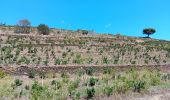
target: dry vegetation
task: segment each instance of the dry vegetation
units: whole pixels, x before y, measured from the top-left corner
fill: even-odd
[[[140,38],[123,36],[119,35],[96,35],[94,34],[84,35],[79,31],[73,32],[75,31],[64,31],[58,30],[58,32],[52,35],[45,36],[39,35],[34,35],[33,33],[28,35],[11,33],[7,34],[9,32],[2,32],[0,39],[0,56],[1,54],[0,60],[0,64],[3,65],[15,66],[16,65],[29,65],[34,66],[38,65],[41,66],[68,65],[80,65],[84,64],[89,65],[109,65],[122,64],[131,65],[160,64],[169,64],[170,60],[170,42],[166,41]],[[57,29],[51,29],[53,30],[57,31]]]
[[[35,72],[29,73],[28,77],[26,76],[17,76],[3,75],[0,80],[1,85],[0,86],[0,93],[1,99],[17,99],[26,100],[30,99],[35,100],[62,100],[71,99],[75,100],[84,99],[92,99],[90,98],[97,99],[107,98],[114,99],[121,99],[119,100],[131,98],[131,99],[144,98],[141,96],[146,94],[146,93],[150,94],[152,92],[159,91],[160,89],[169,88],[170,86],[169,81],[170,83],[170,74],[161,72],[157,69],[153,70],[146,68],[141,69],[143,70],[138,70],[134,68],[128,70],[122,71],[114,69],[106,68],[101,73],[95,72],[94,68],[90,68],[85,71],[79,70],[77,70],[74,74],[70,74],[66,72],[64,73],[59,74],[59,73],[54,75],[53,73],[37,73]],[[156,89],[158,90],[152,90],[154,89],[152,88]]]
[[[30,100],[28,99],[37,100],[62,100],[71,99],[75,100],[84,99],[106,99],[110,100],[117,99],[136,99],[148,93],[154,93],[151,89],[157,89],[155,91],[166,88],[170,88],[170,74],[168,73],[170,60],[170,42],[168,41],[159,40],[148,38],[141,38],[124,36],[117,34],[118,35],[95,34],[92,32],[88,35],[86,30],[81,30],[73,31],[57,29],[50,29],[50,35],[38,35],[37,28],[31,28],[31,34],[19,34],[14,33],[14,27],[10,26],[0,26],[0,95],[0,99],[7,100],[13,99]],[[163,68],[159,67],[166,65],[166,69],[162,71]],[[132,66],[140,66],[143,68],[135,68]],[[143,65],[152,66],[152,68],[145,67]],[[123,68],[118,68],[119,66],[123,66]]]

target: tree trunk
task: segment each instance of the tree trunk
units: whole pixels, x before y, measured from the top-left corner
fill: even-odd
[[[148,39],[150,34],[146,34],[148,35],[147,37]]]

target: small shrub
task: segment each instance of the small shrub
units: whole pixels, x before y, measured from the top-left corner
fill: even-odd
[[[58,81],[54,80],[52,82],[51,80],[51,85],[54,86],[54,90],[59,89],[62,87],[62,83]]]
[[[170,80],[170,74],[169,73],[167,74],[162,75],[161,79],[165,81]]]
[[[0,78],[4,78],[5,76],[5,72],[1,70],[0,71]]]
[[[77,74],[80,78],[83,74],[84,76],[84,71],[80,69],[79,68],[76,72],[76,76]]]
[[[73,60],[73,63],[79,64],[83,64],[83,60],[80,54],[79,54],[77,56],[76,54],[76,58]]]
[[[144,60],[145,64],[148,64],[149,63],[148,60]]]
[[[87,99],[90,99],[94,97],[95,93],[95,89],[93,88],[87,88]]]
[[[80,92],[76,92],[74,97],[73,100],[79,100],[80,98],[80,94],[81,96]]]
[[[62,64],[64,65],[68,64],[68,59],[63,59]]]
[[[107,57],[104,57],[103,60],[103,64],[109,64],[109,61]]]
[[[60,65],[62,61],[62,59],[61,61],[58,57],[55,61],[55,65]]]
[[[137,81],[139,82],[135,82],[134,85],[134,92],[139,92],[140,93],[142,88],[143,90],[145,87],[145,82],[141,81]]]
[[[95,71],[93,67],[90,67],[86,69],[86,74],[92,76]]]
[[[104,51],[102,48],[99,52],[101,56]]]
[[[23,82],[22,80],[16,79],[14,82],[16,87],[21,86]]]
[[[19,94],[20,99],[21,98],[23,94],[23,90],[21,90]]]
[[[131,64],[136,64],[136,61],[132,61]]]
[[[106,86],[104,89],[104,93],[108,96],[110,96],[113,92],[113,88],[109,86]]]
[[[92,77],[92,78],[89,79],[89,86],[94,86],[98,80],[98,79]]]
[[[62,87],[62,83],[58,81],[57,82],[57,89],[63,88]]]
[[[118,64],[119,60],[119,58],[118,58],[114,60],[114,64]]]
[[[93,62],[93,58],[88,58],[87,62],[88,64],[92,64]]]
[[[67,73],[63,72],[61,75],[62,78],[69,78],[69,75]]]
[[[159,84],[160,84],[161,80],[161,75],[159,71],[153,71],[149,72],[150,74],[149,76],[150,80],[150,84],[151,86],[155,86]]]
[[[36,80],[32,85],[31,91],[32,97],[33,100],[40,100],[38,98],[41,96],[44,90],[44,89],[41,85],[40,86]]]
[[[67,53],[65,52],[64,53],[63,51],[62,56],[64,59],[67,55]]]
[[[50,61],[46,60],[42,62],[45,63],[43,64],[47,66],[49,62]]]
[[[105,67],[107,68],[104,68],[103,74],[111,74],[111,68]]]
[[[151,77],[150,83],[152,86],[156,86],[156,85],[160,84],[160,79],[157,77]]]
[[[46,75],[46,73],[42,71],[42,72],[39,73],[39,75],[41,79],[45,79]]]
[[[25,89],[28,90],[30,89],[29,85],[25,85]]]
[[[67,84],[70,80],[68,79],[70,78],[62,78],[62,82]]]
[[[126,80],[126,77],[121,76],[120,75],[116,81],[115,81],[113,85],[114,85],[114,88],[117,93],[125,93],[130,89],[129,85]]]
[[[75,91],[75,90],[78,86],[80,82],[80,80],[76,80],[75,82],[71,82],[68,87],[68,91],[70,96],[71,96],[73,91]]]
[[[31,69],[33,70],[30,70],[28,74],[29,78],[35,78],[36,73],[35,70]]]
[[[54,90],[58,89],[57,88],[57,82],[58,81],[54,80],[52,82],[51,80],[51,85],[54,86]]]

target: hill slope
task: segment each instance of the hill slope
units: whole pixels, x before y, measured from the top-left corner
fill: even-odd
[[[47,36],[37,35],[35,28],[32,34],[15,34],[11,31],[14,28],[2,30],[3,29],[1,26],[0,43],[0,63],[2,66],[6,65],[10,66],[25,65],[35,66],[38,65],[42,66],[47,65],[51,66],[58,65],[94,65],[129,64],[129,65],[134,64],[138,64],[142,65],[149,64],[170,64],[170,42],[166,41],[151,39],[132,37],[117,35],[95,34],[82,35],[81,33],[72,31],[55,29],[51,29],[52,34]]]

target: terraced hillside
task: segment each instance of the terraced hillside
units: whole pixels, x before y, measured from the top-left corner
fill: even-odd
[[[50,35],[39,35],[36,28],[32,28],[29,34],[14,33],[14,27],[0,27],[0,95],[0,99],[4,100],[9,100],[13,99],[20,100],[54,100],[54,98],[57,100],[105,100],[103,99],[110,100],[136,100],[141,99],[146,100],[148,99],[169,100],[170,74],[170,42],[168,41],[159,40],[148,38],[144,38],[124,36],[119,34],[115,35],[103,34],[95,34],[91,32],[87,34],[83,34],[83,30],[73,31],[57,29],[50,29]]]
[[[30,34],[15,34],[10,30],[9,32],[6,28],[4,31],[1,26],[0,43],[0,62],[1,66],[12,66],[10,67],[21,65],[38,66],[36,65],[43,66],[68,65],[115,65],[119,64],[130,65],[136,65],[159,64],[170,64],[170,42],[166,41],[151,39],[132,37],[125,36],[119,35],[110,35],[94,34],[82,35],[81,32],[64,30],[52,29],[51,34],[47,36],[37,35],[35,30]]]

